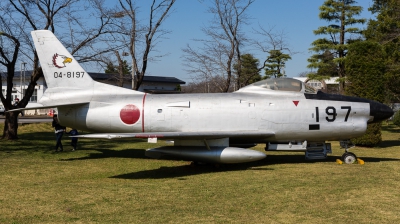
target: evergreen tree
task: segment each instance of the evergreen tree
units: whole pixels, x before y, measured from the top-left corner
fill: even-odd
[[[122,87],[125,80],[130,79],[131,69],[131,65],[130,67],[125,59],[123,62],[122,60],[122,74],[119,74],[119,67],[118,65],[114,65],[112,62],[108,62],[105,71],[105,73],[109,74],[114,78],[117,80],[118,86],[120,86]]]
[[[400,27],[400,0],[375,0],[373,6],[369,10],[373,13],[377,14],[376,20],[371,20],[369,21],[367,30],[364,32],[367,39],[379,42],[383,47],[385,54],[384,56],[386,60],[385,86],[386,94],[386,102],[398,102],[400,99]]]
[[[400,111],[398,111],[394,114],[393,119],[393,124],[398,125],[396,126],[400,126]]]
[[[318,72],[306,74],[308,75],[306,76],[311,80],[317,80],[321,81],[329,78],[338,76],[338,67],[337,63],[334,62],[334,56],[330,51],[326,50],[323,54],[317,56],[320,61],[321,61],[320,66],[317,71]]]
[[[118,72],[118,67],[113,65],[113,63],[112,62],[108,62],[106,67],[105,72],[107,74],[117,74]]]
[[[331,22],[335,22],[338,24],[331,24],[327,26],[323,26],[314,31],[314,34],[319,35],[328,35],[330,38],[321,38],[314,41],[310,50],[317,52],[308,59],[309,63],[308,67],[317,69],[329,67],[326,61],[322,55],[327,53],[328,50],[333,57],[333,62],[337,64],[337,76],[339,76],[340,90],[342,94],[345,86],[345,76],[346,76],[344,60],[347,53],[348,45],[355,40],[345,38],[345,33],[360,33],[360,29],[351,26],[359,23],[363,24],[366,19],[357,19],[353,17],[360,14],[362,10],[362,6],[355,6],[356,1],[352,0],[326,0],[320,8],[319,18]]]
[[[265,79],[272,77],[278,78],[284,76],[283,72],[282,74],[284,68],[287,61],[291,59],[290,55],[289,54],[285,54],[280,50],[272,50],[268,52],[270,55],[266,62],[265,67]]]
[[[118,74],[118,66],[113,64],[112,62],[108,62],[105,70],[105,73],[110,74]],[[129,75],[131,74],[131,65],[130,67],[125,59],[123,62],[123,73]]]
[[[337,63],[334,62],[334,56],[330,51],[326,50],[323,54],[320,55],[321,66],[318,68],[317,73],[320,76],[327,76],[327,78],[338,76],[338,67]]]
[[[374,100],[380,102],[385,102],[385,66],[384,51],[382,47],[379,43],[371,41],[363,41],[361,42],[355,43],[349,46],[348,54],[346,58],[346,67],[348,84],[346,87],[346,94]],[[373,146],[381,142],[381,123],[368,124],[368,128],[366,134],[358,138],[352,139],[352,142],[357,145]]]
[[[258,67],[259,65],[259,61],[256,57],[255,59],[251,54],[245,54],[241,56],[241,76],[237,78],[237,87],[236,89],[246,86],[250,84],[258,81],[261,80],[261,76],[260,76]],[[237,76],[238,67],[238,63],[234,64],[234,71]]]

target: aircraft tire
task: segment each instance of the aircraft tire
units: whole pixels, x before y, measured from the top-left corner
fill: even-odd
[[[357,157],[354,153],[348,152],[347,152],[343,154],[342,157],[342,161],[344,161],[344,163],[348,164],[352,164],[356,162],[357,161]]]

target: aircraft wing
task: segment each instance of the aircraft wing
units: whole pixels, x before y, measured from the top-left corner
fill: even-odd
[[[220,131],[198,132],[157,132],[135,133],[102,133],[96,134],[78,135],[72,137],[93,138],[105,138],[109,139],[118,138],[153,138],[176,139],[210,139],[229,138],[233,137],[242,138],[260,138],[273,136],[275,133],[271,131],[260,131],[256,130],[257,131]]]

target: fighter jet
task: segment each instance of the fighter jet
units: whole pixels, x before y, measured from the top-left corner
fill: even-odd
[[[346,141],[351,138],[358,137],[364,134],[368,123],[383,121],[393,115],[391,108],[378,102],[366,99],[348,96],[327,94],[316,90],[302,82],[291,78],[279,78],[263,80],[245,87],[232,93],[194,94],[149,94],[97,82],[93,80],[61,43],[52,32],[45,30],[32,31],[32,36],[48,88],[39,102],[44,106],[39,108],[57,108],[59,121],[62,125],[94,133],[78,137],[97,138],[143,138],[173,140],[173,145],[149,149],[145,152],[146,156],[159,159],[175,159],[211,163],[239,163],[259,160],[266,157],[266,153],[248,148],[257,144],[267,144],[264,150],[304,151],[306,159],[317,159],[326,158],[331,151],[331,145],[325,141]],[[357,158],[347,147],[342,159],[347,163],[353,163]]]

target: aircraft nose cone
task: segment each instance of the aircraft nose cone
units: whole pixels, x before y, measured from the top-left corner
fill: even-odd
[[[371,123],[378,122],[385,120],[391,117],[394,113],[392,109],[388,106],[384,104],[378,102],[372,101],[374,102],[370,102],[370,116],[373,116],[373,119]]]

